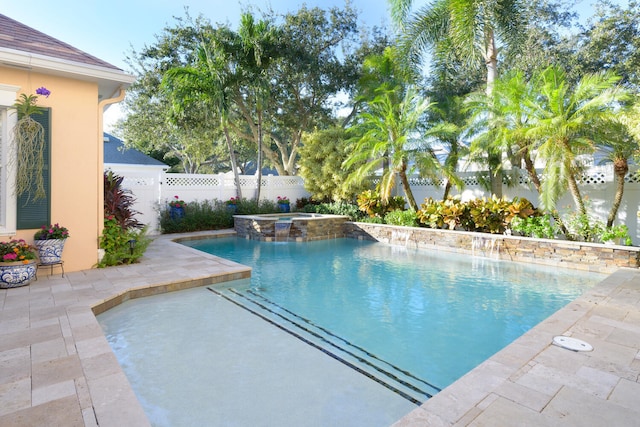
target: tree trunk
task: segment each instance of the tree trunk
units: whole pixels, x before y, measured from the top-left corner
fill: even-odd
[[[585,205],[580,193],[574,173],[571,173],[568,179],[568,183],[569,189],[571,193],[576,207],[580,215],[585,215],[587,214]]]
[[[487,78],[486,95],[491,98],[493,91],[494,83],[497,77],[497,50],[495,44],[495,39],[493,31],[489,30],[487,37],[487,43],[486,47],[485,60],[487,72]],[[500,168],[502,160],[501,153],[494,153],[488,152],[491,193],[497,197],[502,199],[502,175],[500,172]]]
[[[525,168],[536,190],[539,195],[541,192],[541,184],[538,176],[533,162],[529,153],[527,149],[523,155],[525,164]]]
[[[263,164],[262,155],[263,138],[262,125],[262,112],[259,108],[257,113],[258,119],[258,148],[257,171],[257,193],[256,200],[259,204],[261,195],[262,173],[262,162]]]
[[[402,168],[400,169],[399,174],[401,181],[403,189],[408,200],[409,205],[413,210],[417,212],[419,210],[411,189],[406,173],[407,165],[403,162]]]
[[[624,192],[624,187],[625,183],[624,179],[628,171],[628,163],[626,159],[616,159],[614,162],[614,170],[617,182],[616,185],[616,190],[613,203],[607,220],[607,228],[611,228],[617,216],[618,210],[621,204]]]
[[[234,180],[236,188],[236,197],[242,201],[242,193],[239,175],[237,164],[237,162],[232,140],[230,136],[229,130],[227,124],[223,125],[223,129],[228,148],[229,149],[231,166],[234,174]]]

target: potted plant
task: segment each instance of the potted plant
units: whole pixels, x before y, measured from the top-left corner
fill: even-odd
[[[231,197],[230,199],[225,202],[228,210],[234,212],[234,214],[237,210],[237,206],[238,198]]]
[[[185,211],[186,203],[182,200],[176,194],[173,200],[169,203],[170,211],[170,217],[174,220],[179,220],[185,216]]]
[[[8,242],[0,242],[0,288],[6,289],[28,285],[36,274],[36,256],[35,249],[29,245],[22,239],[18,240],[15,239]]]
[[[277,203],[279,208],[281,212],[290,212],[290,203],[289,199],[285,196],[278,196],[277,199]]]
[[[51,225],[44,225],[34,234],[34,244],[38,251],[38,258],[41,265],[48,265],[60,263],[65,242],[69,235],[68,229],[56,223]]]

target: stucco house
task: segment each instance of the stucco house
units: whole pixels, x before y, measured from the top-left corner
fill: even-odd
[[[58,223],[70,229],[70,237],[64,248],[65,271],[74,271],[90,268],[98,261],[98,242],[103,226],[103,113],[109,106],[122,100],[127,88],[135,78],[114,66],[74,47],[0,14],[0,241],[16,237],[32,242],[35,230],[44,224]],[[18,200],[14,192],[15,174],[15,162],[11,161],[12,128],[17,120],[17,114],[12,107],[21,94],[32,95],[43,86],[51,92],[49,96],[39,96],[37,105],[45,109],[40,120],[46,131],[45,164],[46,198],[35,201]]]

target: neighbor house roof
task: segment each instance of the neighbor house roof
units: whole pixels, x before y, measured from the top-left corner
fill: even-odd
[[[99,97],[102,99],[115,97],[121,88],[125,88],[133,82],[135,78],[114,65],[95,57],[72,46],[1,14],[0,15],[0,66],[7,66],[49,74],[76,78],[77,79],[97,82],[99,87]]]
[[[149,166],[160,166],[168,168],[169,166],[133,148],[126,148],[123,141],[116,137],[105,132],[104,135],[104,164],[123,164]]]

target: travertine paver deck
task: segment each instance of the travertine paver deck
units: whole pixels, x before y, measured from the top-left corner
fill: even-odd
[[[173,243],[170,236],[163,236],[153,242],[141,263],[132,266],[91,270],[47,277],[41,270],[39,280],[26,287],[0,291],[0,426],[144,426],[149,424],[94,315],[94,311],[103,310],[125,299],[248,276],[250,269]],[[580,298],[561,310],[398,422],[394,426],[557,426],[638,426],[640,422],[640,276],[639,270],[621,269]],[[554,336],[564,334],[583,339],[594,346],[594,352],[575,353],[549,344]]]

